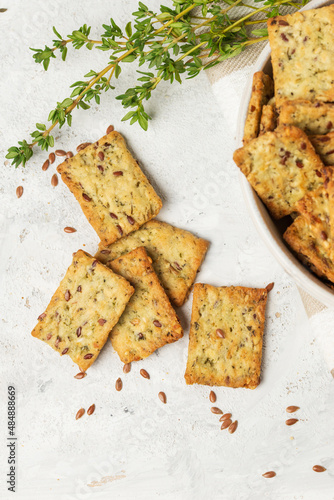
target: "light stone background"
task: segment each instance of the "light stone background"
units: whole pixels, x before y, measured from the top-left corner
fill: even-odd
[[[75,111],[71,130],[65,127],[56,134],[57,146],[73,152],[79,143],[99,138],[110,123],[122,133],[165,202],[159,218],[211,240],[211,247],[197,281],[219,285],[240,285],[261,287],[274,280],[275,285],[268,302],[262,381],[257,390],[217,388],[217,406],[231,413],[240,423],[235,435],[220,431],[219,417],[210,413],[209,388],[198,386],[187,387],[183,378],[187,355],[191,300],[179,311],[185,330],[185,337],[175,344],[163,348],[146,360],[133,364],[131,374],[124,375],[117,355],[108,343],[84,380],[73,379],[78,370],[68,357],[58,357],[51,349],[29,336],[38,316],[43,311],[78,247],[94,254],[99,240],[86,220],[73,196],[62,182],[55,189],[49,184],[56,164],[43,173],[40,167],[47,155],[37,152],[24,171],[3,165],[6,148],[22,138],[27,138],[35,123],[44,121],[54,104],[68,95],[68,86],[90,70],[102,68],[108,57],[106,53],[70,50],[67,62],[53,60],[47,73],[33,61],[28,47],[42,47],[54,38],[51,28],[54,23],[64,36],[86,22],[91,24],[93,37],[101,32],[100,26],[112,16],[124,26],[138,2],[121,0],[70,1],[12,0],[7,2],[8,11],[0,16],[0,86],[1,226],[0,259],[1,354],[0,375],[0,498],[60,500],[89,499],[187,500],[193,499],[254,500],[263,499],[295,500],[334,499],[334,382],[317,336],[311,330],[296,286],[271,256],[258,237],[242,199],[237,170],[232,161],[236,109],[229,107],[229,96],[227,91],[223,113],[205,75],[178,85],[161,84],[146,107],[153,118],[148,133],[120,121],[124,112],[111,92],[102,97],[102,105],[87,112]],[[8,384],[15,385],[17,392],[17,452],[19,476],[15,495],[6,491],[6,405]],[[117,95],[134,84],[134,65],[127,65],[117,85]],[[289,405],[301,406],[297,416],[300,420],[295,426],[287,428],[285,408]],[[95,414],[75,421],[76,410],[96,404]],[[329,470],[321,475],[311,471],[314,464],[323,464]],[[120,375],[123,379],[124,389],[118,394],[113,386]],[[274,469],[278,476],[270,480],[262,478],[262,473]],[[163,405],[157,397],[159,391],[165,391],[169,404]],[[16,186],[23,184],[25,194],[18,200],[15,195]],[[138,375],[142,366],[151,374],[149,382]],[[247,77],[241,73],[234,89],[243,87]],[[63,228],[68,225],[79,229],[75,234],[65,234]],[[159,0],[149,0],[152,7],[158,8]]]

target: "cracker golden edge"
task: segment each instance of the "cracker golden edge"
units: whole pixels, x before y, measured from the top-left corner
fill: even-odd
[[[61,283],[69,276],[75,257],[79,258],[83,256],[93,260],[95,259],[88,253],[80,249],[74,253],[72,261],[58,287],[54,293],[49,303],[44,312],[46,313],[53,308],[54,304],[57,300],[60,295]],[[78,362],[70,356],[70,357],[75,364],[77,364],[81,371],[84,372],[95,362],[104,346],[104,344],[101,349],[97,355],[90,359],[86,360],[83,359]],[[39,322],[34,328],[31,333],[32,336],[41,340],[40,335],[40,330],[43,325]],[[128,297],[129,301],[134,292],[134,288],[122,277],[123,285],[127,287]],[[103,267],[106,273],[116,275],[111,269],[98,262],[99,266]],[[54,349],[53,350],[59,353],[62,357],[62,353]],[[108,333],[106,333],[106,342],[108,339]],[[118,317],[113,326],[115,325],[119,318]],[[121,278],[118,274],[116,277]]]
[[[146,276],[148,272],[155,288],[154,296],[158,296],[163,303],[165,311],[169,311],[168,315],[174,323],[176,322],[179,326],[179,331],[173,330],[175,334],[173,338],[165,336],[162,342],[157,347],[157,344],[152,342],[154,349],[148,354],[144,358],[140,356],[129,357],[125,357],[118,351],[113,342],[113,331],[110,332],[110,339],[113,346],[123,363],[127,363],[144,359],[149,356],[158,349],[169,343],[173,343],[183,337],[183,330],[180,321],[169,300],[154,270],[149,257],[144,247],[139,247],[110,262],[111,269],[116,273],[121,274],[122,270],[122,262],[126,257],[130,258],[134,257],[141,261],[141,264],[137,264],[138,274],[133,275],[139,279],[144,270]],[[129,276],[129,272],[125,274]],[[131,280],[131,276],[127,279]]]
[[[103,242],[107,245],[111,244],[121,238],[116,228],[110,223],[109,236],[100,231],[101,221],[100,217],[96,214],[96,210],[92,209],[90,202],[85,200],[82,196],[83,190],[77,186],[76,182],[72,180],[68,173],[67,166],[71,162],[71,158],[65,160],[65,161],[58,165],[57,170],[61,177],[80,205],[83,212],[87,219]],[[112,131],[98,140],[95,145],[100,146],[109,141],[116,140],[120,142],[133,161],[133,166],[148,182],[155,196],[155,202],[156,208],[150,219],[145,222],[155,217],[159,212],[163,206],[162,201],[153,188],[149,180],[141,169],[137,161],[133,157],[129,150],[128,150],[126,142],[122,135],[116,131]],[[80,156],[89,148],[94,148],[94,143],[76,154],[75,157]],[[136,222],[132,226],[131,232],[142,226]]]
[[[261,71],[253,73],[252,92],[248,107],[244,130],[243,144],[247,144],[251,140],[259,136],[261,115],[263,107],[274,93],[274,85],[270,76]]]
[[[262,353],[263,339],[265,324],[265,314],[268,292],[266,288],[263,289],[259,288],[250,288],[237,286],[229,287],[224,287],[227,289],[231,288],[236,289],[242,289],[247,294],[252,295],[256,298],[260,296],[265,298],[261,304],[261,309],[257,310],[257,315],[259,315],[261,323],[261,329],[259,332],[260,341],[259,339],[260,352],[259,361],[257,364],[257,370],[253,376],[253,380],[247,384],[240,386],[217,384],[214,383],[214,379],[206,382],[198,382],[198,378],[191,371],[191,367],[189,366],[190,358],[189,354],[196,347],[195,336],[193,335],[194,325],[199,317],[197,303],[203,293],[205,294],[206,290],[211,287],[214,288],[218,288],[210,285],[200,283],[196,283],[193,292],[193,299],[191,321],[189,336],[188,355],[186,370],[184,376],[187,385],[191,385],[200,383],[200,385],[221,386],[235,388],[243,388],[254,389],[259,385],[260,381],[262,358]]]

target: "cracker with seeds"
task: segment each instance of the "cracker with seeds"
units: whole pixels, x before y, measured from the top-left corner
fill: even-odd
[[[312,101],[334,101],[334,52],[332,48],[334,43],[333,27],[334,23],[334,5],[271,18],[267,21],[275,88],[276,104],[278,108],[287,100],[306,99]]]
[[[72,262],[59,286],[44,313],[39,316],[39,322],[32,332],[33,336],[45,342],[62,355],[68,354],[82,371],[86,371],[96,359],[108,338],[110,330],[114,327],[124,310],[134,291],[133,287],[122,277],[117,275],[84,251],[80,250],[74,254]]]
[[[283,236],[292,249],[297,253],[298,257],[318,275],[334,281],[334,186],[332,169],[325,167],[322,171],[324,178],[324,185],[314,192],[307,195],[297,204],[296,208],[300,214],[294,221],[292,225],[288,227]]]
[[[329,103],[313,102],[305,100],[298,100],[294,101],[287,101],[281,106],[279,119],[280,125],[293,125],[303,130],[308,135],[314,135],[327,134],[334,131],[334,103]]]
[[[256,388],[260,381],[260,374],[262,354],[262,345],[265,317],[265,310],[267,298],[267,289],[236,287],[216,287],[204,284],[195,284],[194,289],[187,364],[185,378],[187,384],[198,384],[234,387]]]
[[[167,297],[151,264],[151,260],[147,254],[144,247],[140,247],[118,258],[110,263],[112,270],[121,275],[133,285],[135,291],[118,323],[111,332],[111,341],[122,362],[127,363],[145,358],[151,355],[154,351],[168,343],[175,342],[183,336],[183,331],[178,318]]]
[[[251,140],[255,138],[259,135],[261,115],[263,107],[270,99],[274,93],[274,88],[272,78],[261,71],[254,73],[253,77],[252,92],[248,108],[244,131],[243,143],[246,144]]]
[[[152,265],[157,275],[169,298],[175,306],[181,306],[186,300],[197,273],[207,251],[209,244],[206,240],[196,237],[191,233],[173,226],[167,223],[155,220],[151,220],[145,224],[138,230],[121,239],[110,246],[99,245],[99,250],[95,257],[105,264],[131,251],[140,246],[144,246],[148,254],[152,259]]]
[[[274,217],[278,219],[292,213],[296,208],[296,203],[310,191],[314,190],[321,186],[323,182],[321,172],[323,165],[306,134],[298,128],[291,126],[280,126],[273,132],[268,132],[258,137],[242,148],[234,152],[234,161],[245,175],[252,186],[266,205]]]
[[[277,126],[277,117],[278,119],[276,108],[274,101],[274,99],[272,99],[273,102],[269,102],[268,104],[263,106],[262,110],[259,135],[263,135],[265,133],[270,131],[274,131]]]
[[[99,140],[94,144],[88,146],[73,157],[66,160],[57,167],[62,179],[72,192],[80,204],[82,210],[104,244],[109,244],[139,228],[143,224],[157,215],[162,206],[162,202],[130,153],[127,149],[123,138],[118,132],[113,131]]]
[[[324,135],[320,135],[310,136],[310,139],[317,153],[321,159],[324,164],[330,166],[334,166],[334,132]]]

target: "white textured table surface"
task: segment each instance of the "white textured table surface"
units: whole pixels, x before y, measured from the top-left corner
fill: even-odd
[[[58,147],[74,151],[79,143],[100,138],[110,123],[122,133],[165,202],[159,218],[211,240],[211,247],[197,281],[220,285],[264,286],[275,280],[268,304],[262,382],[257,390],[217,388],[217,406],[231,412],[240,425],[234,435],[219,430],[219,417],[210,413],[209,388],[198,386],[187,387],[183,378],[187,354],[191,300],[179,311],[185,330],[184,339],[160,350],[145,361],[133,363],[131,374],[123,375],[120,359],[108,343],[84,380],[74,380],[77,369],[68,357],[61,358],[47,346],[31,337],[30,332],[70,263],[73,251],[82,248],[93,254],[97,248],[97,236],[86,220],[73,196],[61,181],[55,189],[49,185],[56,163],[43,173],[41,167],[46,155],[38,152],[23,170],[4,166],[5,149],[28,135],[37,121],[43,122],[56,101],[67,97],[69,85],[91,69],[100,69],[108,56],[100,51],[69,51],[67,63],[53,60],[47,73],[33,61],[29,46],[42,47],[53,39],[52,24],[64,35],[86,22],[92,25],[92,36],[101,32],[100,26],[113,16],[124,26],[137,1],[101,0],[74,2],[63,0],[12,0],[7,2],[8,11],[0,15],[0,89],[2,101],[0,119],[1,198],[0,227],[1,384],[0,499],[94,499],[183,500],[211,498],[229,500],[257,499],[308,500],[334,498],[333,419],[333,381],[318,344],[311,331],[296,287],[263,246],[246,211],[238,181],[238,172],[232,161],[233,135],[204,75],[180,85],[162,84],[146,107],[153,118],[148,133],[122,122],[123,111],[111,92],[102,97],[102,105],[87,112],[75,111],[71,130],[65,127],[56,135]],[[6,444],[6,404],[8,384],[14,384],[17,391],[17,438],[18,480],[16,495],[7,491],[5,483],[8,470]],[[133,85],[135,77],[133,65],[127,65],[120,76],[118,93]],[[296,416],[301,420],[293,428],[285,425],[287,405],[299,405],[301,409]],[[94,416],[74,420],[77,409],[96,404]],[[313,464],[322,464],[329,470],[318,475],[312,471]],[[151,374],[151,381],[144,380],[138,373],[143,366]],[[278,477],[266,481],[261,474],[274,469]],[[163,406],[157,396],[159,391],[165,391],[169,403]],[[24,186],[24,195],[18,201],[14,191],[19,184]],[[120,375],[123,380],[123,391],[115,392],[115,381]],[[75,234],[64,234],[65,225],[79,229]],[[150,0],[150,5],[157,8],[160,1]],[[237,112],[227,107],[226,116]]]

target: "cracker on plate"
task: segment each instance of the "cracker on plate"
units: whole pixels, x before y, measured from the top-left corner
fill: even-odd
[[[275,88],[276,106],[280,107],[284,101],[289,100],[302,99],[334,102],[334,53],[333,49],[334,39],[333,33],[334,19],[334,5],[271,18],[267,21]]]
[[[82,210],[104,244],[109,244],[137,229],[143,224],[157,215],[162,206],[162,202],[141,170],[137,162],[127,149],[123,138],[118,132],[113,131],[95,143],[86,147],[73,157],[66,160],[57,167],[62,179],[72,192],[80,204]]]
[[[266,205],[274,217],[278,219],[293,212],[298,201],[310,191],[314,190],[321,186],[323,182],[320,171],[324,167],[305,133],[301,130],[292,126],[280,126],[273,132],[268,132],[253,140],[245,146],[235,151],[233,160],[245,175],[252,186]]]
[[[167,297],[152,266],[151,261],[144,248],[140,247],[118,258],[110,263],[112,270],[121,275],[133,285],[135,291],[118,323],[111,331],[111,341],[122,362],[127,363],[145,358],[161,347],[168,343],[175,342],[183,336],[183,331],[178,318]]]
[[[86,371],[96,359],[108,338],[110,331],[117,322],[134,291],[133,287],[122,277],[117,275],[84,251],[80,250],[74,254],[72,263],[66,273],[45,311],[38,318],[39,322],[32,332],[33,336],[45,342],[62,355],[68,354],[82,371]]]
[[[172,303],[176,306],[181,306],[187,298],[198,271],[207,251],[209,244],[206,240],[196,237],[191,233],[173,226],[167,223],[155,220],[151,220],[145,224],[138,230],[123,238],[110,246],[106,246],[100,243],[98,252],[95,257],[106,264],[110,261],[115,259],[131,251],[140,246],[144,246],[153,263],[153,267],[160,281]]]
[[[274,131],[277,126],[277,113],[275,104],[274,99],[272,99],[273,103],[270,102],[266,105],[263,106],[262,110],[259,135],[261,135],[269,131]]]
[[[187,384],[201,384],[234,387],[256,388],[260,381],[260,374],[262,354],[262,343],[265,319],[265,310],[267,298],[267,289],[236,287],[216,287],[204,284],[195,284],[194,289],[187,364],[185,378]]]
[[[330,166],[334,166],[334,132],[324,135],[318,135],[310,136],[310,139],[317,153],[321,159],[324,164]]]
[[[268,103],[274,92],[273,82],[270,76],[267,75],[260,70],[253,75],[252,92],[250,100],[244,129],[244,135],[243,139],[244,145],[259,135],[261,115],[263,106]]]
[[[293,125],[303,130],[308,135],[312,135],[327,134],[334,131],[334,103],[329,103],[313,102],[305,100],[298,100],[294,101],[287,101],[283,103],[280,110],[279,121],[280,125]]]

